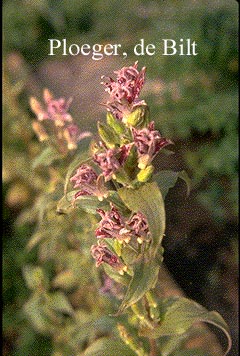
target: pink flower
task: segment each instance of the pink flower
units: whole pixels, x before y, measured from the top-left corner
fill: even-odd
[[[159,131],[155,130],[154,127],[154,122],[152,121],[148,126],[148,128],[138,129],[132,128],[133,138],[134,136],[134,142],[136,146],[138,151],[138,155],[140,159],[140,163],[139,168],[145,168],[153,159],[160,150],[166,146],[170,144],[172,144],[171,140],[165,138],[160,135]]]
[[[103,198],[107,196],[107,192],[102,181],[101,176],[98,176],[91,166],[84,164],[78,168],[76,173],[70,180],[73,184],[75,189],[76,188],[80,188],[80,192],[79,190],[75,195],[75,199],[79,197],[79,196],[88,195],[93,195],[97,196],[99,200],[103,200]]]
[[[114,238],[119,241],[123,241],[129,243],[132,237],[135,237],[140,244],[147,238],[149,234],[149,230],[147,221],[144,215],[140,212],[134,214],[128,221],[123,217],[121,215],[119,211],[111,203],[111,210],[106,212],[101,209],[96,210],[102,218],[98,227],[95,232],[96,237],[101,239],[108,238]]]
[[[127,228],[130,229],[130,234],[136,237],[139,243],[142,243],[143,240],[146,239],[149,234],[149,229],[147,221],[144,215],[140,212],[136,213],[127,221]]]
[[[116,255],[105,246],[99,245],[92,245],[91,248],[91,253],[93,257],[96,261],[96,265],[97,267],[101,265],[104,262],[116,269],[121,273],[122,272],[123,274],[124,266],[124,265]]]
[[[106,86],[106,90],[110,95],[110,99],[113,101],[120,101],[124,99],[131,103],[138,98],[143,85],[144,84],[146,67],[145,67],[139,72],[137,69],[138,64],[136,61],[133,66],[128,67],[124,67],[118,71],[114,71],[117,75],[117,80],[115,81],[111,78],[109,78],[109,82],[102,83]]]
[[[85,164],[83,164],[78,168],[76,173],[70,180],[70,181],[75,183],[74,188],[78,188],[82,187],[83,184],[88,184],[90,185],[95,184],[98,176],[94,170],[93,169],[93,168]]]
[[[103,149],[94,154],[93,158],[94,160],[99,166],[103,172],[106,181],[107,181],[111,180],[113,176],[124,163],[126,160],[131,147],[131,145],[124,145],[120,148],[116,148],[108,149],[101,143],[101,148]]]
[[[97,210],[102,219],[99,223],[99,227],[96,229],[95,233],[97,238],[116,238],[120,240],[124,240],[125,237],[126,239],[126,233],[128,232],[125,228],[125,224],[124,220],[117,209],[111,204],[111,210],[106,212],[101,209]]]
[[[105,89],[110,95],[110,100],[106,104],[107,107],[112,113],[115,117],[121,120],[125,113],[129,114],[134,107],[138,105],[143,105],[146,103],[138,99],[145,80],[145,76],[146,68],[142,68],[141,71],[137,71],[138,62],[135,62],[133,66],[127,67],[123,67],[121,70],[113,72],[117,74],[117,79],[116,81],[110,77],[108,78],[103,75],[102,79],[106,78],[108,80],[101,83],[107,88]]]
[[[47,120],[48,119],[54,121],[55,125],[58,126],[64,126],[65,122],[72,122],[72,118],[70,114],[68,113],[69,107],[72,101],[72,99],[65,100],[64,98],[54,99],[51,93],[46,89],[45,89],[43,94],[46,107],[44,110],[41,105],[35,98],[31,98],[30,102],[31,108],[35,114],[36,114],[39,121]]]

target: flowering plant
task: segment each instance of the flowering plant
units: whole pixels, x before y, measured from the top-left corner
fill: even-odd
[[[54,100],[48,90],[44,90],[45,111],[36,99],[31,99],[31,107],[38,120],[33,123],[33,128],[41,141],[46,141],[55,153],[51,156],[50,163],[60,160],[57,168],[61,177],[74,152],[76,156],[69,166],[64,185],[64,196],[60,199],[56,186],[62,182],[60,177],[52,190],[54,202],[58,201],[56,209],[66,227],[67,240],[72,243],[72,238],[69,234],[73,224],[77,225],[80,218],[76,250],[73,247],[63,266],[56,255],[54,262],[60,274],[53,281],[43,282],[46,278],[41,268],[31,267],[25,270],[25,276],[28,281],[36,274],[42,278],[37,287],[45,288],[45,318],[53,318],[53,310],[67,314],[70,319],[60,319],[58,328],[52,331],[58,347],[54,355],[65,355],[60,346],[63,341],[58,334],[60,326],[64,326],[65,337],[73,351],[67,351],[69,355],[125,355],[153,356],[202,355],[200,350],[189,346],[188,342],[196,333],[195,322],[205,322],[215,325],[224,332],[228,340],[226,355],[231,347],[231,340],[227,326],[222,317],[215,311],[209,312],[203,307],[193,301],[183,297],[165,295],[159,279],[159,271],[163,268],[163,252],[162,241],[165,234],[165,216],[164,199],[179,177],[189,183],[185,172],[160,171],[154,174],[154,158],[159,154],[163,155],[166,147],[174,144],[171,140],[162,136],[151,120],[149,108],[145,101],[139,98],[145,79],[146,68],[139,70],[137,62],[132,66],[123,68],[115,72],[117,79],[102,77],[104,87],[110,98],[104,105],[107,109],[106,122],[98,122],[98,138],[90,142],[88,149],[83,152],[82,139],[92,135],[88,132],[80,133],[68,111],[70,102],[63,99]],[[108,310],[107,325],[96,322],[101,319],[95,309],[95,321],[89,322],[82,309],[84,302],[90,310],[94,310],[94,301],[100,305],[105,303],[99,299],[99,293],[111,299],[112,305]],[[89,280],[85,279],[77,294],[83,303],[76,309],[70,296],[61,292],[61,288],[72,292],[76,286],[76,278],[72,272],[71,259],[75,264],[75,274],[87,273]],[[79,336],[76,345],[71,338],[77,328],[79,318],[86,319],[85,328],[89,327],[89,335]],[[91,259],[84,262],[80,257],[87,253],[92,256],[98,269],[93,269]],[[31,248],[41,240],[37,234],[30,242]],[[43,217],[41,222],[48,230],[49,219]],[[25,308],[31,317],[32,301]],[[97,277],[98,288],[89,287]],[[46,299],[52,307],[46,312]],[[66,219],[65,214],[74,217],[70,222]],[[66,245],[59,254],[68,252]],[[43,165],[46,155],[39,160]],[[84,286],[88,286],[84,297]],[[85,301],[88,296],[93,302]],[[83,331],[84,323],[79,322]]]

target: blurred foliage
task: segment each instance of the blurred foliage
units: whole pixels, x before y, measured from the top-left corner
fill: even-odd
[[[62,185],[65,172],[58,178],[55,170],[40,166],[33,170],[30,163],[41,150],[32,131],[25,87],[26,81],[41,61],[46,59],[48,51],[48,38],[66,38],[73,43],[95,43],[114,42],[123,44],[129,55],[123,64],[136,60],[131,48],[143,37],[146,43],[155,43],[157,50],[156,56],[139,58],[140,64],[148,67],[148,78],[144,95],[152,111],[152,116],[161,132],[178,143],[188,168],[191,172],[199,198],[215,217],[217,222],[237,222],[237,176],[238,172],[237,137],[237,100],[238,96],[237,85],[238,60],[237,55],[237,1],[203,1],[199,2],[184,0],[167,2],[136,0],[132,1],[88,0],[57,1],[43,0],[5,0],[3,4],[4,58],[14,52],[20,53],[28,66],[21,65],[21,75],[4,70],[3,133],[3,173],[5,206],[4,215],[4,251],[3,268],[4,278],[3,291],[4,303],[3,328],[7,346],[4,355],[50,355],[50,340],[45,336],[37,336],[27,321],[21,309],[22,305],[29,316],[32,308],[39,308],[35,319],[29,318],[36,329],[47,335],[50,329],[57,346],[54,356],[61,355],[60,350],[68,355],[86,345],[85,328],[91,329],[94,340],[95,322],[99,315],[94,303],[106,308],[106,315],[109,306],[105,298],[99,296],[99,301],[89,298],[85,300],[78,291],[80,283],[84,285],[86,295],[99,295],[93,289],[100,285],[99,277],[91,274],[92,261],[87,261],[79,251],[79,231],[91,245],[91,234],[88,230],[86,216],[71,216],[69,222],[74,221],[74,228],[78,231],[72,231],[61,216],[51,219],[55,206],[41,199],[41,194],[48,192],[49,196],[57,201],[54,191],[56,184]],[[197,56],[162,56],[162,38],[191,38],[197,42]],[[37,273],[35,289],[30,298],[23,281],[21,270],[24,265],[29,264],[24,273],[27,282],[29,274],[35,273],[37,257],[40,265],[44,263],[44,270],[38,270],[43,276],[44,284]],[[97,278],[91,287],[86,281],[78,279],[79,263],[88,278]],[[70,292],[74,294],[70,303],[75,306],[74,328],[71,316],[72,311],[66,299]],[[65,349],[65,334],[72,336],[72,351]],[[109,320],[100,321],[103,336],[108,334]],[[45,298],[50,298],[52,307],[46,308]],[[36,248],[41,240],[41,247],[38,258]],[[42,214],[49,216],[43,223],[41,219]],[[82,332],[75,334],[77,324]],[[28,241],[28,250],[23,249]],[[29,236],[34,232],[30,242]],[[57,56],[50,60],[61,58]]]

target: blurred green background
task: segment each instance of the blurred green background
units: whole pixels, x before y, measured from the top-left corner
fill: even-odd
[[[175,192],[171,192],[166,202],[168,216],[165,261],[170,271],[187,295],[221,312],[230,325],[234,341],[232,356],[237,356],[237,275],[238,173],[238,109],[237,102],[238,96],[237,1],[207,1],[181,0],[157,1],[135,0],[131,1],[89,0],[56,1],[44,0],[4,0],[3,5],[4,112],[3,129],[3,192],[4,198],[3,285],[4,312],[3,317],[4,355],[33,356],[51,354],[50,338],[37,334],[21,309],[29,294],[22,277],[22,268],[25,263],[36,259],[34,252],[27,253],[25,247],[34,229],[34,221],[25,221],[23,212],[30,208],[37,191],[36,182],[32,182],[30,164],[39,147],[31,128],[32,115],[28,105],[28,96],[33,95],[39,97],[46,86],[58,96],[73,97],[72,113],[81,128],[96,131],[96,120],[103,115],[104,109],[99,105],[106,97],[100,83],[100,75],[112,75],[112,71],[139,61],[139,67],[147,66],[147,81],[141,96],[150,106],[152,117],[161,133],[174,141],[176,154],[164,162],[158,161],[159,168],[186,169],[192,178],[193,188],[190,197],[186,200],[180,183]],[[94,61],[89,57],[77,56],[49,56],[49,38],[66,39],[68,43],[89,44],[121,43],[128,56],[125,60],[120,56]],[[197,43],[198,56],[162,56],[162,38],[170,38],[177,41],[181,38],[190,38]],[[141,38],[156,45],[156,55],[136,57],[133,53],[133,48]]]

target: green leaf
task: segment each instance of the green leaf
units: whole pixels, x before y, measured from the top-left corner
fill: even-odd
[[[58,291],[48,295],[50,299],[49,302],[50,307],[54,310],[71,315],[73,314],[73,309],[67,298],[64,293]]]
[[[106,125],[99,122],[98,123],[98,131],[99,135],[103,141],[109,148],[113,148],[118,144],[120,144],[120,138],[118,134],[109,126]]]
[[[123,300],[117,314],[119,314],[142,298],[147,291],[154,287],[157,280],[158,275],[159,271],[159,266],[156,260],[146,261],[143,257],[134,267],[134,274],[128,288]]]
[[[66,270],[57,274],[52,283],[54,287],[61,288],[65,290],[70,290],[75,287],[77,286],[78,282],[75,276],[72,271],[68,270]]]
[[[126,274],[122,275],[118,274],[120,273],[114,269],[110,266],[108,264],[104,263],[104,270],[106,274],[116,282],[122,284],[126,286],[128,286],[128,285],[130,281],[130,276]]]
[[[83,355],[86,356],[110,356],[117,355],[132,356],[136,356],[134,352],[129,348],[120,340],[115,338],[103,337],[102,337],[91,344],[85,351]]]
[[[107,192],[110,194],[108,195],[107,200],[113,203],[118,210],[120,210],[123,215],[128,215],[130,214],[130,210],[123,204],[123,202],[116,191],[111,190]]]
[[[118,190],[119,195],[125,204],[131,211],[136,212],[142,212],[146,217],[148,222],[149,230],[151,234],[152,242],[150,249],[150,253],[153,258],[158,251],[165,231],[165,213],[164,202],[160,191],[156,183],[154,182],[152,183],[147,183],[143,185],[137,189],[132,189],[123,187]]]
[[[38,288],[42,288],[47,286],[47,282],[46,277],[44,274],[43,270],[40,266],[26,265],[23,269],[23,276],[28,287],[29,288],[33,290]]]
[[[47,147],[42,151],[40,155],[39,155],[33,160],[32,165],[33,169],[37,168],[39,166],[49,166],[54,160],[59,159],[62,157],[56,149],[52,147]]]
[[[161,356],[172,356],[174,351],[182,349],[183,346],[184,348],[184,342],[189,338],[189,334],[188,332],[180,335],[168,336],[164,336],[158,339],[159,345],[159,347],[161,351]]]
[[[172,171],[164,170],[159,172],[153,176],[153,180],[156,181],[162,194],[164,200],[170,188],[174,187],[178,179],[179,178],[180,178],[185,181],[185,182],[187,186],[187,193],[189,196],[191,183],[190,179],[185,171],[176,172]]]
[[[67,214],[75,207],[77,207],[87,212],[87,213],[96,214],[96,209],[101,208],[105,208],[106,210],[109,206],[107,202],[105,201],[99,201],[97,197],[95,196],[80,196],[75,199],[75,194],[79,191],[75,190],[70,192],[69,192],[64,196],[60,199],[57,205],[57,213],[62,214]]]
[[[49,333],[49,330],[53,329],[52,328],[52,326],[48,318],[43,312],[43,302],[42,295],[37,294],[33,294],[30,299],[26,302],[23,308],[25,313],[30,321],[33,325],[35,329],[42,333]]]
[[[107,112],[107,124],[117,133],[115,134],[121,135],[125,133],[126,129],[125,125],[119,120],[114,117],[110,112]]]
[[[132,145],[128,154],[128,156],[123,166],[123,168],[124,170],[131,179],[134,179],[138,170],[137,163],[138,157],[137,150],[135,145]]]
[[[73,211],[74,207],[72,201],[73,200],[75,195],[77,192],[77,190],[76,190],[68,193],[61,198],[58,203],[57,206],[56,212],[59,214],[68,214],[72,209]]]
[[[227,338],[228,342],[228,347],[225,356],[231,348],[231,339],[229,329],[223,318],[222,318],[220,314],[214,311],[208,312],[204,307],[193,301],[186,298],[178,297],[170,298],[164,298],[160,307],[161,311],[160,320],[160,325],[156,326],[154,329],[144,328],[141,329],[140,334],[142,336],[153,338],[158,338],[164,336],[176,335],[180,335],[188,331],[191,326],[197,322],[205,322],[214,325],[224,332]]]

